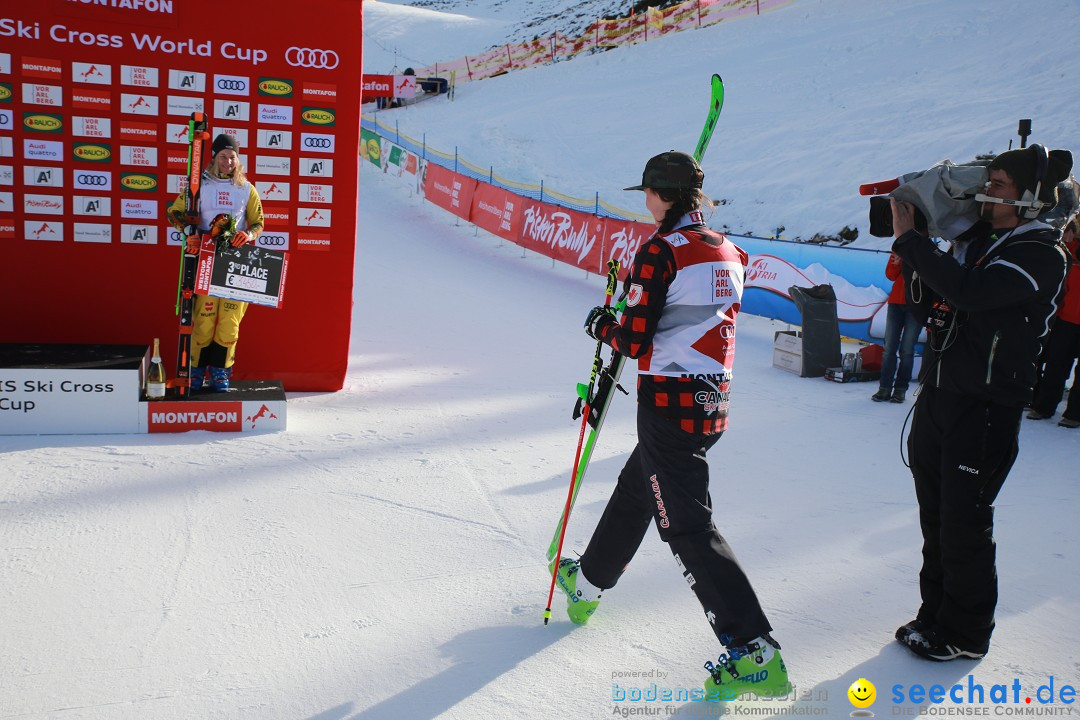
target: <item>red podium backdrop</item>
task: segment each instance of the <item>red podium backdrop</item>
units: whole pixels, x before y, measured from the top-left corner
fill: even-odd
[[[240,9],[209,0],[37,0],[0,9],[0,314],[0,342],[146,344],[160,336],[168,368],[176,351],[178,320],[174,312],[181,240],[165,220],[165,208],[181,190],[186,167],[186,122],[193,110],[209,115],[211,136],[227,131],[237,137],[246,171],[263,198],[267,226],[259,244],[290,252],[290,271],[282,310],[251,306],[241,328],[235,376],[239,379],[280,379],[289,390],[336,390],[342,387],[347,366],[351,322],[361,90],[361,0],[262,1]]]

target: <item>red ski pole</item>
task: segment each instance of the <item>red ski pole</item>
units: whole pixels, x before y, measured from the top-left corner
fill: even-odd
[[[588,390],[584,399],[581,428],[579,434],[566,502],[563,511],[557,547],[553,562],[553,569],[547,602],[544,613],[544,624],[547,625],[551,616],[551,608],[555,584],[561,560],[561,554],[570,512],[573,503],[576,477],[577,478],[582,449],[591,409],[592,393],[596,378],[602,367],[601,353],[603,345],[602,341],[598,341],[592,367]],[[609,260],[608,282],[606,287],[604,307],[610,307],[617,283],[619,264],[617,260]]]

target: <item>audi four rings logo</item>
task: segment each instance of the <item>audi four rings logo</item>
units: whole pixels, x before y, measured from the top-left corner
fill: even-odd
[[[331,70],[339,65],[339,57],[335,51],[330,50],[290,47],[285,53],[286,61],[294,67],[305,67]]]
[[[266,246],[281,246],[285,245],[286,241],[284,237],[279,235],[263,235],[259,237],[259,245]]]
[[[237,90],[242,91],[247,89],[247,83],[239,80],[223,79],[218,79],[216,82],[217,87],[222,90]]]
[[[324,138],[315,138],[309,137],[304,139],[304,146],[312,148],[329,148],[331,145],[331,140]]]
[[[81,174],[76,177],[76,182],[82,185],[93,186],[103,186],[108,184],[109,179],[106,176]]]

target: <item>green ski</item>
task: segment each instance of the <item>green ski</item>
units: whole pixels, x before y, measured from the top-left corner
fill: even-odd
[[[721,77],[717,74],[713,74],[711,81],[711,95],[709,111],[693,156],[700,163],[708,146],[723,105],[724,97],[724,86]]]

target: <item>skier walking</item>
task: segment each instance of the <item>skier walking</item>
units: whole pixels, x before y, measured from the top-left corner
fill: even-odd
[[[702,213],[704,175],[695,158],[672,150],[649,159],[640,184],[626,189],[645,191],[646,205],[658,225],[658,230],[638,251],[625,286],[626,306],[620,322],[610,307],[600,305],[589,312],[585,325],[588,335],[639,361],[637,427],[639,437],[581,560],[560,557],[557,582],[567,596],[569,619],[581,625],[595,612],[602,592],[614,587],[639,546],[651,520],[701,603],[717,637],[727,650],[716,664],[707,662],[706,697],[713,700],[730,699],[747,692],[763,696],[781,696],[790,691],[785,666],[757,596],[733,552],[713,523],[706,454],[726,429],[736,326],[748,257],[745,252],[704,225]]]
[[[237,141],[231,135],[219,134],[213,142],[211,162],[201,175],[199,234],[210,232],[217,218],[223,214],[232,217],[237,231],[230,242],[234,246],[254,242],[263,229],[263,212],[260,197],[253,184],[246,179]],[[213,389],[222,392],[229,390],[240,324],[249,304],[245,302],[195,295],[195,318],[192,327],[192,368],[190,391],[196,391],[202,388],[207,376]],[[173,226],[185,231],[184,196],[182,192],[169,208],[168,215]]]

